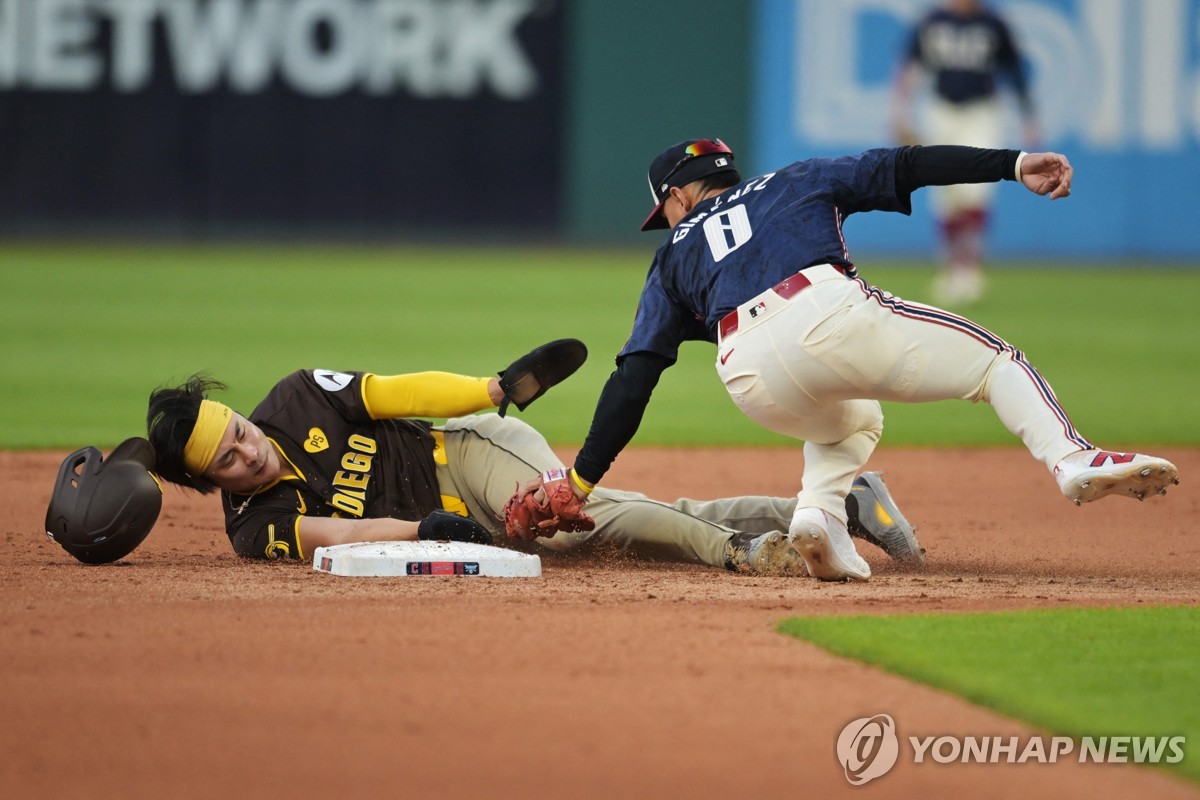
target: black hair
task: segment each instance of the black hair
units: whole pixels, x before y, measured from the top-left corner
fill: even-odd
[[[701,184],[699,196],[703,197],[711,191],[716,190],[723,191],[736,185],[742,182],[742,178],[740,174],[737,170],[729,170],[713,174],[697,181]]]
[[[156,473],[165,480],[204,494],[212,492],[215,486],[200,476],[193,476],[188,473],[184,460],[184,450],[197,421],[201,403],[209,391],[226,389],[225,384],[198,374],[190,377],[181,386],[156,388],[150,395],[147,416],[148,438],[154,449],[156,458]]]

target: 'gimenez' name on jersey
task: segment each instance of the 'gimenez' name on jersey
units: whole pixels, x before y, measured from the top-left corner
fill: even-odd
[[[620,355],[646,350],[676,360],[680,343],[690,340],[716,341],[718,321],[738,305],[806,267],[818,264],[836,264],[855,274],[841,229],[845,218],[855,212],[877,210],[911,213],[910,196],[897,196],[895,181],[896,149],[874,149],[855,156],[801,160],[779,171],[752,178],[701,204],[672,230],[666,243],[657,251],[640,298],[632,335]]]

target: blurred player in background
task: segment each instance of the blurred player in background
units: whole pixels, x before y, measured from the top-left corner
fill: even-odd
[[[182,385],[153,391],[147,414],[148,437],[155,450],[158,475],[175,484],[204,493],[220,489],[227,533],[236,554],[253,558],[310,560],[316,547],[363,541],[450,539],[486,543],[503,534],[502,511],[516,484],[562,464],[540,433],[518,419],[474,412],[499,406],[506,395],[497,379],[433,372],[386,376],[368,373],[306,370],[287,375],[246,418],[206,395],[224,385],[195,375]],[[743,497],[706,501],[680,500],[670,506],[637,493],[598,488],[590,506],[596,529],[561,532],[537,541],[554,550],[566,550],[593,538],[646,555],[753,572],[807,574],[802,561],[790,558],[782,544],[797,498]],[[911,529],[875,472],[860,475],[846,504],[856,534],[902,561],[924,561]],[[439,428],[418,417],[450,418]]]
[[[998,149],[1004,138],[1004,117],[998,89],[1006,77],[1016,94],[1022,118],[1024,146],[1032,151],[1038,145],[1039,133],[1024,64],[1009,27],[1000,16],[977,0],[949,0],[922,18],[912,31],[895,81],[893,113],[894,132],[900,144],[955,144]],[[975,303],[984,295],[983,252],[995,184],[978,183],[935,187],[931,191],[931,204],[940,228],[944,262],[934,285],[934,299],[942,305],[959,306]],[[922,131],[913,126],[915,89],[923,73],[931,79],[933,91]]]

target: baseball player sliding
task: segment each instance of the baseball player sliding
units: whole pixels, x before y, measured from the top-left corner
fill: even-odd
[[[675,362],[681,342],[700,339],[716,344],[716,369],[733,400],[746,415],[768,429],[805,441],[802,486],[787,534],[772,543],[768,561],[805,564],[812,575],[826,580],[868,579],[872,573],[849,537],[843,499],[879,441],[884,426],[879,400],[923,402],[954,398],[991,403],[1003,423],[1056,478],[1063,495],[1078,504],[1114,494],[1143,498],[1178,482],[1176,467],[1160,457],[1100,450],[1077,432],[1046,381],[1014,346],[969,320],[934,307],[907,302],[860,279],[843,237],[843,222],[851,213],[878,210],[911,213],[911,192],[923,186],[1012,181],[1054,201],[1071,195],[1072,167],[1063,154],[948,146],[879,148],[851,156],[805,160],[745,181],[734,167],[734,152],[718,139],[681,141],[652,161],[648,179],[655,206],[641,229],[671,229],[668,238],[656,253],[639,300],[633,330],[599,399],[588,435],[570,470],[524,484],[509,504],[542,504],[559,520],[584,514],[586,498],[636,431],[661,373]]]
[[[496,378],[429,372],[396,375],[304,369],[282,378],[247,417],[209,396],[223,385],[197,375],[179,386],[157,388],[150,396],[147,416],[148,440],[128,441],[103,462],[96,448],[85,448],[64,461],[47,516],[47,532],[74,556],[89,563],[106,563],[128,554],[146,537],[160,509],[161,492],[148,470],[177,485],[206,494],[219,489],[227,533],[236,554],[259,559],[310,559],[316,547],[363,541],[442,539],[488,543],[505,529],[504,506],[518,482],[563,465],[542,436],[530,426],[504,414],[509,403],[522,410],[582,364],[587,352],[580,341],[567,339],[545,345],[516,360]],[[796,498],[748,497],[662,503],[633,492],[597,489],[589,507],[595,518],[538,531],[540,544],[562,551],[591,539],[665,558],[757,573],[773,572],[774,564],[762,557],[785,532],[796,507]],[[912,530],[876,473],[860,475],[842,505],[855,533],[901,562],[924,560]],[[537,522],[510,508],[509,522],[537,528]],[[449,417],[441,427],[418,417]],[[499,406],[499,414],[473,414]]]

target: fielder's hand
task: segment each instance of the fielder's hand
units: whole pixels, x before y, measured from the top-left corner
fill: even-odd
[[[1021,161],[1021,181],[1031,191],[1039,195],[1049,194],[1051,201],[1070,196],[1073,170],[1066,156],[1057,153],[1048,152],[1044,153],[1027,153]]]
[[[541,536],[551,536],[560,531],[589,531],[595,529],[595,521],[583,509],[587,497],[580,497],[573,488],[567,469],[557,468],[545,472],[540,476],[520,485],[504,507],[503,519],[509,537],[531,540]]]

